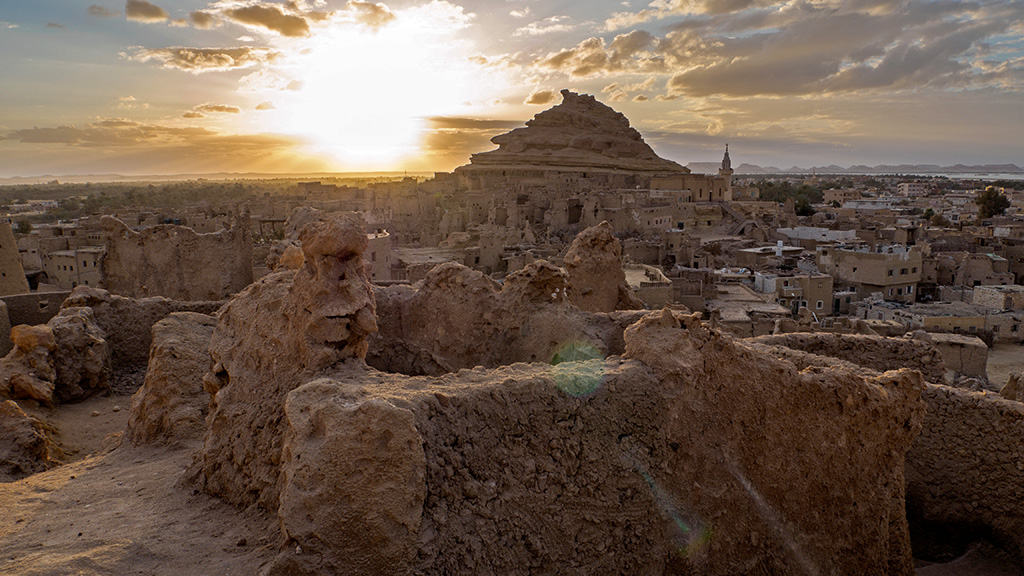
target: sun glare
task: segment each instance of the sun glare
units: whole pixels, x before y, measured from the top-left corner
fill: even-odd
[[[489,103],[502,87],[500,81],[483,79],[490,74],[469,59],[473,54],[472,44],[457,33],[468,26],[472,17],[450,3],[439,1],[395,12],[395,19],[376,29],[338,16],[312,38],[289,45],[269,75],[262,75],[249,82],[257,97],[273,102],[274,109],[261,116],[263,129],[294,135],[310,142],[310,153],[328,156],[339,169],[377,170],[402,169],[414,163],[420,155],[429,117],[472,113],[477,104]]]

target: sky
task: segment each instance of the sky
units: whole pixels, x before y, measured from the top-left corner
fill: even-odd
[[[733,162],[782,167],[895,163],[1024,163],[1024,0],[871,0],[587,0],[396,0],[378,3],[355,0],[127,0],[0,0],[0,177],[114,173],[127,175],[194,174],[217,172],[446,171],[467,162],[471,153],[495,148],[489,138],[514,128],[559,101],[562,88],[588,93],[625,114],[660,155],[678,162],[717,161],[728,142]]]

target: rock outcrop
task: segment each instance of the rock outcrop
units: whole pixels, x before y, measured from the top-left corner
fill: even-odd
[[[0,482],[8,482],[47,469],[55,464],[56,448],[43,424],[38,420],[26,414],[13,400],[0,400]]]
[[[610,224],[605,221],[579,233],[571,244],[564,258],[564,266],[568,274],[569,298],[572,303],[582,310],[592,312],[609,312],[619,309],[644,309],[644,304],[632,292],[626,281],[621,261],[622,250]]]
[[[201,437],[210,397],[204,390],[203,380],[210,367],[209,345],[216,323],[215,317],[191,312],[174,313],[154,324],[150,357],[143,386],[132,396],[131,411],[126,431],[127,438],[134,444],[159,443],[175,444]]]
[[[476,366],[495,367],[516,362],[550,362],[573,351],[589,350],[590,357],[602,357],[623,352],[622,331],[643,312],[590,313],[579,310],[569,300],[568,278],[565,271],[545,261],[537,261],[508,276],[501,285],[479,272],[455,263],[442,264],[430,271],[422,282],[413,287],[405,286],[375,287],[380,332],[371,338],[367,362],[378,369],[412,375],[443,373]]]
[[[101,221],[105,233],[106,251],[102,264],[103,284],[110,292],[130,297],[162,296],[178,300],[192,301],[221,299],[238,292],[252,282],[252,241],[246,215],[238,215],[231,228],[212,233],[200,234],[185,226],[161,225],[136,232],[114,217],[104,216]]]
[[[361,256],[368,245],[361,216],[349,213],[308,224],[299,235],[305,259],[302,269],[270,274],[246,289],[222,308],[210,345],[213,367],[204,384],[213,397],[204,444],[197,463],[201,480],[207,490],[237,504],[249,505],[258,502],[272,510],[278,505],[283,405],[287,393],[330,367],[348,360],[362,361],[367,351],[367,337],[377,329],[373,294]]]
[[[599,102],[593,96],[562,90],[562,103],[538,114],[523,127],[492,138],[492,142],[500,147],[496,150],[471,155],[471,165],[463,168],[502,166],[568,167],[646,172],[686,173],[690,171],[674,162],[660,158],[644,141],[640,133],[633,129],[624,115]]]

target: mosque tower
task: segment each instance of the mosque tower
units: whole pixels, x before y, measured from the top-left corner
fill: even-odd
[[[725,151],[719,171],[719,175],[724,176],[730,176],[733,174],[733,170],[731,166],[731,161],[728,148],[728,143],[725,146]]]

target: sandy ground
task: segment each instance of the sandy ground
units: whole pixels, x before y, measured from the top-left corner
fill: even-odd
[[[62,405],[53,408],[33,407],[24,402],[23,407],[27,412],[52,426],[56,431],[55,438],[64,451],[63,461],[70,463],[116,445],[119,435],[127,423],[130,406],[130,396],[113,395],[109,396],[97,396],[80,403]]]
[[[1019,372],[1024,373],[1024,345],[1001,343],[989,350],[987,366],[987,372],[990,383],[997,389],[1001,389],[1006,383],[1010,372]]]
[[[66,453],[64,465],[17,482],[0,484],[0,572],[3,576],[81,575],[253,575],[272,557],[279,538],[275,520],[262,513],[239,510],[191,489],[181,478],[191,459],[192,448],[167,449],[120,446],[120,433],[127,420],[130,396],[114,395],[52,409],[32,409],[57,429]]]

